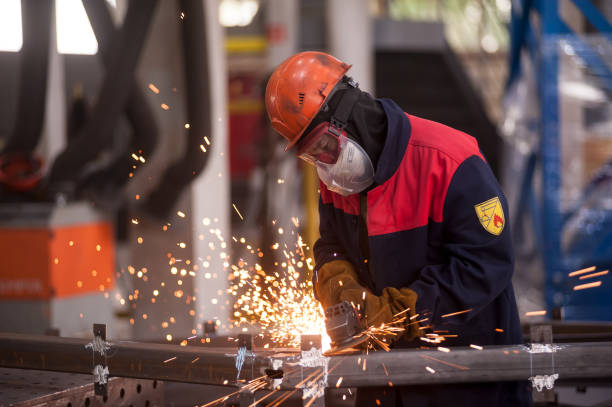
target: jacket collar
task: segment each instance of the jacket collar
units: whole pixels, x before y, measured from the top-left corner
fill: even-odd
[[[387,118],[387,134],[382,152],[377,165],[374,177],[374,182],[379,185],[384,184],[397,170],[404,156],[411,134],[411,127],[410,120],[400,107],[393,100],[384,98],[385,99],[377,99],[382,105]]]

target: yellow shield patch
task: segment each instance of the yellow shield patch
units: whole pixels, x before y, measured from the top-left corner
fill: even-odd
[[[478,219],[485,230],[494,235],[500,235],[504,228],[505,224],[505,218],[502,206],[499,197],[495,197],[474,206]]]

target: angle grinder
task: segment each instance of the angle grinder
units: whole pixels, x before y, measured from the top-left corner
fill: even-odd
[[[364,327],[359,313],[349,301],[344,301],[340,303],[326,308],[324,313],[326,318],[326,330],[332,341],[331,346],[333,347],[325,354],[331,354],[346,349],[355,347],[367,341],[368,337],[364,332]]]

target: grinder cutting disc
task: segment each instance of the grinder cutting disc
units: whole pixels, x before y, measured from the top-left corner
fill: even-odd
[[[346,340],[338,344],[339,345],[332,344],[332,348],[323,353],[325,357],[326,356],[331,356],[341,354],[345,354],[357,352],[361,352],[358,346],[363,344],[368,341],[368,336],[362,333]]]
[[[325,354],[330,354],[357,346],[367,341],[368,337],[363,332],[363,328],[359,314],[351,303],[344,301],[344,302],[325,308],[326,324],[326,329],[332,340],[332,349]]]

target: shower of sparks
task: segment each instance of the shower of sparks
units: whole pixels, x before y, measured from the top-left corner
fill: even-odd
[[[238,394],[242,390],[238,390],[233,392],[214,400],[208,403],[202,405],[201,407],[207,407],[212,406],[216,404],[225,402],[228,399],[232,396]]]
[[[445,314],[440,317],[444,318],[449,317],[461,314],[470,312],[473,310],[471,309],[466,309],[468,310],[464,310],[451,313]]]
[[[159,94],[159,90],[154,84],[150,83],[148,86],[151,91],[156,94]]]
[[[469,370],[469,368],[465,366],[456,364],[438,359],[437,358],[426,355],[419,355],[420,357],[438,362],[448,366],[456,368],[460,370]]]
[[[298,218],[297,217],[293,217],[291,218],[292,222],[296,228],[299,228],[300,227],[300,223]]]
[[[597,282],[588,283],[580,285],[574,286],[573,289],[575,291],[591,288],[601,286],[602,282],[600,281],[595,281]]]
[[[547,311],[545,310],[540,310],[536,311],[530,311],[525,313],[525,316],[542,316],[546,315]]]
[[[245,220],[244,219],[242,215],[234,203],[232,203],[232,205],[234,209],[240,218],[241,220]]]
[[[259,403],[273,395],[278,391],[278,388],[274,390],[260,398],[256,400],[251,404],[250,403],[249,407],[254,407],[258,405]]]
[[[589,273],[596,270],[596,266],[592,266],[590,267],[574,271],[569,273],[569,277],[575,277],[573,276]]]
[[[442,352],[446,352],[446,353],[450,352],[450,349],[445,347],[437,347],[438,350]]]
[[[288,392],[285,394],[281,393],[279,397],[273,400],[272,401],[269,405],[269,407],[277,407],[289,398],[299,390],[300,389],[295,389],[290,392]]]
[[[409,309],[411,308],[408,308],[404,309],[405,310],[399,312],[393,316],[394,318],[398,317],[403,314],[411,310]]]
[[[203,138],[205,142],[209,147],[211,144],[207,136],[203,136],[205,137]]]
[[[207,152],[207,151],[203,144],[200,144],[200,148],[203,152]]]
[[[313,378],[314,376],[319,374],[325,370],[322,369],[316,369],[315,371],[310,374],[304,379],[298,383],[293,387],[298,388],[304,387],[302,386],[309,381],[312,382],[316,381],[316,377],[314,380]]]
[[[432,368],[428,366],[425,367],[425,368],[429,373],[434,374],[435,374],[435,370]]]
[[[342,359],[339,361],[327,371],[323,369],[318,369],[301,382],[295,385],[296,390],[302,387],[308,389],[308,392],[304,391],[302,398],[304,400],[310,396],[310,400],[306,403],[305,402],[304,407],[308,407],[318,398],[323,396],[325,389],[325,384],[320,381],[323,375],[327,375],[332,373],[343,361]],[[364,371],[365,369],[365,358],[364,360]]]
[[[186,216],[185,213],[179,210],[178,212],[177,210],[177,215],[182,218],[186,218],[184,217]]]
[[[483,350],[483,347],[478,345],[472,344],[470,344],[470,347],[477,350]]]
[[[167,363],[173,361],[177,359],[177,356],[173,356],[175,357],[172,357],[164,361],[163,363]]]
[[[246,390],[252,393],[253,393],[258,390],[260,390],[268,386],[269,382],[268,377],[267,375],[264,375],[257,378],[251,380],[241,389],[244,391]]]
[[[305,257],[298,241],[292,251],[287,244],[275,243],[271,247],[282,255],[271,269],[265,270],[257,261],[264,256],[261,250],[250,245],[244,238],[233,240],[239,242],[252,254],[255,260],[251,264],[242,258],[230,266],[229,282],[230,286],[228,292],[236,298],[234,305],[234,325],[238,327],[248,324],[257,324],[264,334],[270,335],[272,342],[282,346],[300,347],[300,335],[313,334],[323,334],[323,349],[329,348],[330,338],[326,335],[324,314],[320,303],[315,299],[309,274],[312,269],[312,260]]]
[[[312,397],[309,401],[309,402],[304,405],[304,407],[309,407],[316,401],[317,397]]]
[[[606,270],[582,276],[579,277],[580,280],[597,277],[600,276],[607,275],[609,272],[609,270]]]
[[[168,109],[169,111],[169,106],[167,104],[163,103],[160,105],[162,109],[167,111]]]
[[[379,326],[372,326],[363,332],[370,339],[370,345],[377,345],[383,350],[388,352],[390,349],[389,345],[386,341],[386,338],[401,336],[406,329],[401,324],[406,320],[405,316],[401,318],[394,318],[391,322],[386,324],[384,323]]]
[[[335,387],[338,388],[339,388],[342,382],[343,378],[344,377],[340,377],[337,382]]]

